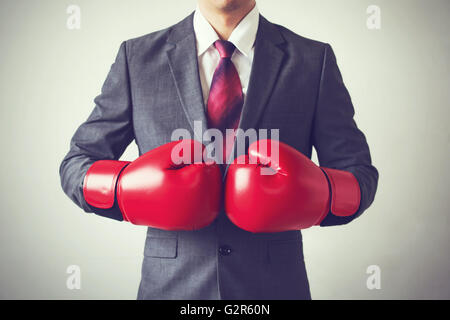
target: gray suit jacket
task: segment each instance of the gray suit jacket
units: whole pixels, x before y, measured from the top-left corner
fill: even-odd
[[[198,71],[196,47],[191,14],[181,22],[167,29],[123,42],[100,94],[95,100],[96,106],[86,122],[81,125],[73,137],[70,150],[60,166],[62,187],[69,197],[85,211],[120,219],[121,215],[116,206],[108,210],[98,210],[88,205],[83,198],[82,187],[84,175],[91,164],[99,159],[118,159],[130,143],[135,140],[141,154],[170,141],[171,134],[175,129],[184,128],[193,133],[193,121],[201,121],[205,130],[207,126]],[[245,130],[251,128],[280,129],[280,139],[310,157],[313,145],[317,149],[320,165],[350,171],[355,175],[360,185],[362,194],[361,206],[357,214],[349,218],[340,218],[329,213],[322,226],[345,224],[361,214],[373,202],[378,178],[377,170],[371,165],[369,149],[364,136],[353,121],[354,112],[350,97],[344,85],[332,50],[329,45],[301,37],[283,27],[271,23],[261,16],[255,44],[255,55],[246,99],[243,109],[240,127]],[[141,278],[138,299],[310,299],[310,291],[303,257],[301,232],[297,231],[253,234],[237,228],[223,213],[209,226],[199,231],[164,231],[148,227]]]

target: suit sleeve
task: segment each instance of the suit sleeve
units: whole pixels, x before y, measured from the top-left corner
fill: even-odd
[[[359,184],[361,193],[360,206],[356,213],[347,217],[334,216],[330,211],[320,225],[329,226],[346,224],[361,215],[373,202],[377,187],[378,179],[378,170],[372,165],[369,148],[364,135],[358,128],[353,118],[354,110],[350,96],[344,84],[331,46],[327,44],[324,53],[319,91],[316,108],[313,131],[313,144],[317,152],[320,166],[351,172],[356,178]]]
[[[86,212],[93,212],[99,215],[119,220],[123,219],[116,203],[111,209],[100,209],[90,206],[85,200],[83,194],[83,182],[87,171],[94,162],[100,160],[118,160],[126,148],[134,138],[131,115],[131,98],[126,49],[126,43],[123,41],[116,58],[102,87],[101,93],[94,99],[95,107],[88,118],[76,131],[71,140],[69,152],[62,161],[59,172],[63,190],[76,204]]]

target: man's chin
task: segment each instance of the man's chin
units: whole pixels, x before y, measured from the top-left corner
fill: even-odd
[[[225,12],[232,12],[240,9],[247,6],[251,3],[254,3],[250,0],[206,0],[213,6],[218,10]]]

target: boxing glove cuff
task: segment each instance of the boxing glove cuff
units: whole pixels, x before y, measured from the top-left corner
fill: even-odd
[[[337,216],[342,217],[350,216],[356,213],[360,206],[361,194],[359,184],[356,178],[351,172],[321,167],[321,168],[326,175],[330,184],[331,198],[331,202],[330,209],[331,213]]]
[[[115,190],[118,178],[121,172],[130,162],[125,161],[107,160],[100,160],[93,163],[88,170],[85,176],[83,186],[83,194],[86,201],[91,206],[102,209],[109,209],[113,207],[115,199]]]

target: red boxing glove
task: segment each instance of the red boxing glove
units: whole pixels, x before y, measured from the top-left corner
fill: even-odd
[[[124,219],[136,225],[144,225],[166,230],[194,230],[202,228],[208,225],[216,218],[220,209],[222,193],[222,176],[218,165],[212,161],[203,161],[202,156],[204,147],[201,143],[194,140],[183,140],[169,143],[152,150],[146,153],[131,163],[122,161],[104,160],[95,162],[89,169],[85,177],[83,190],[85,199],[90,205],[98,208],[107,209],[112,207],[116,198]]]
[[[360,191],[358,182],[352,173],[344,171],[326,168],[320,168],[300,152],[284,143],[272,140],[259,140],[250,145],[248,155],[239,156],[229,167],[226,180],[225,193],[225,209],[228,216],[233,223],[242,229],[252,232],[278,232],[303,229],[319,224],[330,211],[337,216],[348,216],[354,214],[358,210],[360,202]],[[279,150],[278,156],[272,155],[271,150]]]

